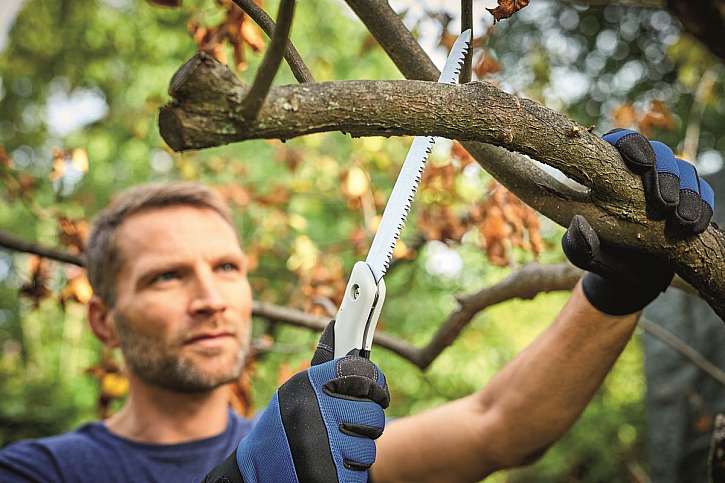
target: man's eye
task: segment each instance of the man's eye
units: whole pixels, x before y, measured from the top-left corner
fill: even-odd
[[[177,272],[171,271],[167,271],[169,272],[164,272],[157,275],[153,278],[152,283],[156,283],[170,281],[179,278],[179,274]]]
[[[237,264],[230,262],[226,262],[219,265],[218,269],[224,272],[230,272],[239,271],[239,267]]]

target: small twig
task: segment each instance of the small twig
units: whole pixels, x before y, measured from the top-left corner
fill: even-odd
[[[266,98],[274,78],[279,68],[288,39],[294,12],[295,0],[281,0],[279,8],[277,22],[270,44],[258,69],[253,83],[241,104],[241,114],[247,121],[255,120]]]
[[[335,318],[338,309],[331,300],[327,297],[318,296],[314,298],[312,302],[317,305],[321,306],[326,312],[328,317]]]
[[[471,41],[469,47],[464,59],[464,63],[459,78],[459,83],[464,84],[471,81],[472,73],[473,42],[473,0],[461,0],[461,32],[470,29],[471,31]]]
[[[458,297],[459,307],[451,313],[439,327],[437,331],[428,344],[420,350],[419,358],[416,362],[422,369],[426,368],[439,356],[442,351],[451,345],[478,314],[485,309],[493,305],[514,299],[531,299],[540,293],[559,290],[569,290],[573,288],[584,271],[565,263],[550,265],[543,265],[536,263],[529,263],[518,270],[514,271],[504,279],[471,295]]]
[[[286,324],[313,330],[320,332],[326,327],[330,320],[327,318],[314,316],[301,311],[268,303],[256,301],[253,304],[253,315],[264,319],[282,322]],[[379,346],[387,349],[410,361],[414,361],[417,349],[411,344],[378,330],[375,334],[374,339],[374,343]]]
[[[268,14],[252,0],[233,0],[235,4],[243,10],[253,21],[258,24],[271,39],[276,29],[274,22]],[[314,77],[302,59],[301,56],[290,40],[288,40],[284,52],[284,57],[297,81],[302,83],[315,82]]]
[[[678,337],[660,325],[642,317],[639,322],[639,326],[648,333],[655,337],[686,358],[696,366],[721,384],[725,386],[725,371],[722,370]]]
[[[80,266],[86,266],[83,257],[41,246],[37,244],[19,239],[3,231],[0,231],[0,247],[6,248],[15,251],[34,254],[43,257]]]

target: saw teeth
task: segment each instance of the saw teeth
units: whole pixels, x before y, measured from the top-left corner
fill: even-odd
[[[382,273],[376,273],[376,278],[385,274],[389,268],[393,258],[393,251],[404,227],[405,221],[411,209],[418,187],[421,182],[427,160],[431,154],[436,140],[436,136],[427,136],[422,139],[418,138],[419,159],[406,168],[408,172],[413,171],[412,183],[406,180],[401,184],[396,195],[398,202],[405,200],[404,195],[400,190],[408,189],[407,199],[403,206],[395,209],[393,213],[400,216],[396,228],[386,230],[385,241],[378,240],[377,233],[370,250],[375,248],[375,252],[368,252],[368,260],[381,265]],[[439,82],[452,85],[456,85],[465,61],[465,57],[470,49],[470,44],[466,42],[456,42],[457,55],[448,59],[444,72],[448,68],[449,72],[439,78]],[[379,242],[387,243],[388,247],[381,246]],[[389,223],[394,221],[390,219]]]

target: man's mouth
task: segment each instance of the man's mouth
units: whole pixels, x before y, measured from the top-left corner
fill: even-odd
[[[191,337],[184,341],[184,345],[193,345],[214,346],[224,344],[229,338],[233,338],[236,336],[231,332],[226,331],[224,332],[202,333]]]

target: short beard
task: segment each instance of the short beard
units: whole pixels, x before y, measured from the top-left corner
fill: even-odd
[[[234,362],[228,370],[220,373],[210,374],[201,370],[195,366],[193,361],[181,355],[171,352],[164,343],[155,338],[134,332],[124,317],[117,313],[115,318],[120,342],[120,347],[129,370],[146,383],[172,391],[191,394],[208,392],[220,386],[237,380],[242,372],[247,354],[247,345],[243,342]]]

